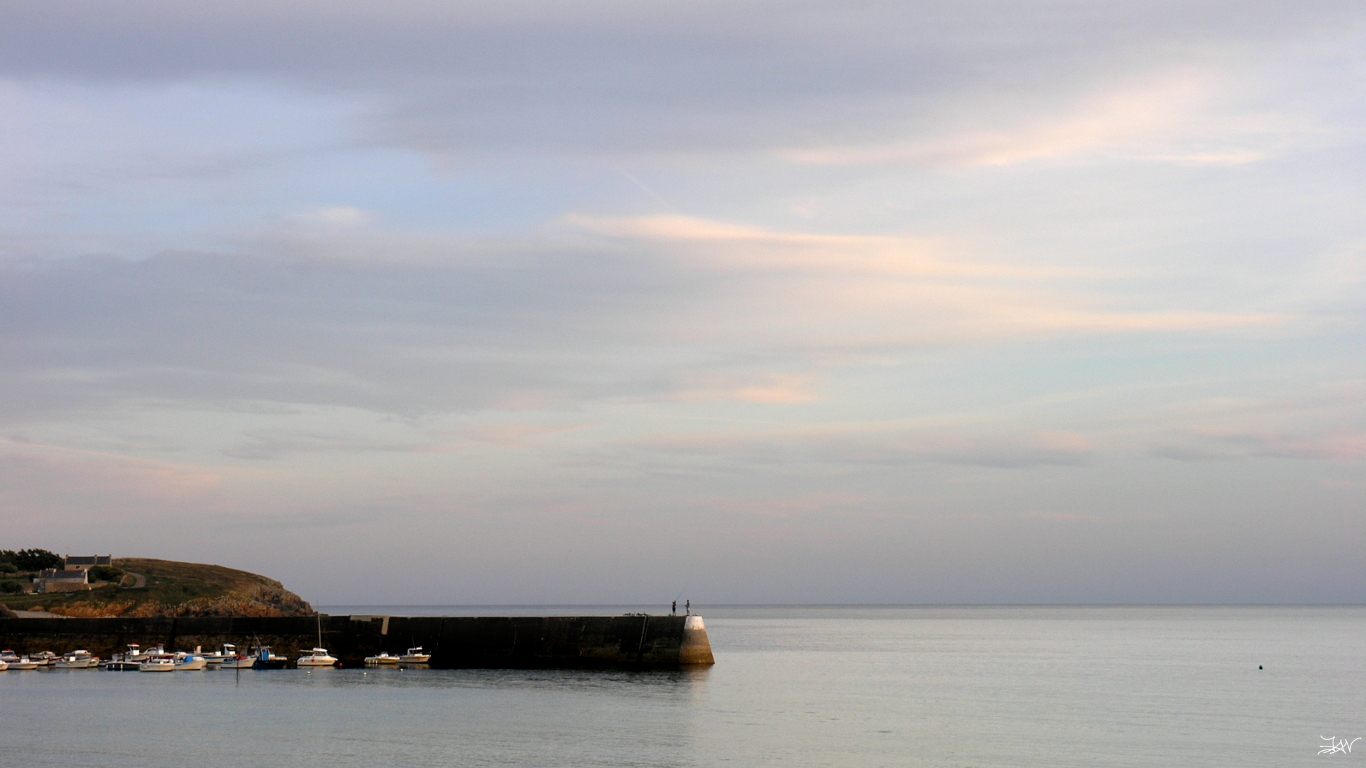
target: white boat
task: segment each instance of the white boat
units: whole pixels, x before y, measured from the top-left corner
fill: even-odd
[[[329,667],[337,665],[339,660],[335,657],[331,656],[326,649],[321,647],[322,637],[321,614],[316,614],[318,633],[318,645],[302,655],[296,662],[296,667]]]
[[[139,672],[166,672],[175,671],[176,667],[175,659],[174,655],[163,653],[151,657],[139,663]]]
[[[138,663],[145,661],[155,656],[165,653],[164,644],[158,644],[150,648],[144,650],[136,643],[128,644],[128,650],[124,655],[123,660]]]
[[[44,651],[30,657],[41,666],[54,666],[59,657],[49,651]]]
[[[234,644],[225,644],[217,651],[213,651],[202,654],[209,666],[214,666],[221,665],[237,655],[236,648]],[[199,653],[200,650],[197,646],[196,653]]]
[[[401,663],[417,663],[424,664],[429,662],[431,658],[431,654],[425,653],[422,647],[418,646],[419,647],[409,648],[407,652],[398,658]]]
[[[364,662],[368,665],[395,665],[399,663],[400,657],[391,655],[386,652],[382,652],[374,656],[365,657]]]
[[[173,655],[174,663],[174,668],[178,671],[198,671],[207,668],[207,662],[204,657],[196,654],[183,652],[179,652]]]
[[[256,658],[240,654],[235,654],[224,659],[220,666],[225,669],[253,669]]]
[[[0,662],[4,662],[9,663],[19,661],[20,657],[11,649],[5,649],[0,652]]]
[[[77,650],[58,660],[53,666],[60,669],[86,669],[98,667],[99,662],[99,658],[94,656],[87,650]]]
[[[4,661],[0,661],[0,671],[8,670],[9,666],[9,663]]]
[[[38,668],[40,664],[27,657],[24,657],[16,661],[10,662],[6,662],[8,670],[12,671],[33,670]]]
[[[335,666],[338,662],[337,658],[330,655],[326,649],[316,647],[300,656],[296,663],[297,667],[328,667]]]
[[[148,654],[141,651],[138,644],[129,644],[126,652],[114,654],[112,658],[99,665],[107,671],[138,671],[140,662],[148,658]]]

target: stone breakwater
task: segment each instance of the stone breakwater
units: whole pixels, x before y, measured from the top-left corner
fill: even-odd
[[[432,668],[614,668],[663,669],[715,663],[703,620],[699,616],[465,617],[333,616],[321,616],[321,644],[345,666],[361,666],[365,657],[385,652],[396,655],[419,645],[432,655]],[[135,642],[144,648],[163,643],[168,650],[212,649],[231,642],[244,651],[256,645],[269,645],[274,652],[295,660],[301,651],[318,645],[319,621],[317,617],[184,617],[180,618],[0,619],[0,646],[24,655],[49,650],[59,654],[82,648],[106,659]]]

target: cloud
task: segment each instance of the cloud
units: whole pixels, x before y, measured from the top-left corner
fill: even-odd
[[[814,383],[833,365],[909,350],[1065,335],[1231,331],[1251,332],[1292,322],[1286,315],[1232,308],[1221,311],[1164,307],[1165,298],[1119,297],[1124,280],[1108,280],[1106,274],[998,266],[955,244],[913,238],[801,233],[687,217],[599,218],[569,217],[588,240],[553,229],[521,243],[489,243],[459,237],[313,234],[273,230],[243,242],[261,255],[166,253],[140,262],[110,257],[0,260],[0,288],[2,417],[22,420],[73,408],[96,411],[130,402],[165,400],[207,405],[260,403],[334,405],[408,414],[489,408],[546,409],[610,398],[795,403],[815,401]]]
[[[950,464],[1019,470],[1044,465],[1081,466],[1095,461],[1099,453],[1084,436],[1068,432],[1041,432],[1030,434],[994,434],[982,435],[879,426],[847,426],[742,434],[732,432],[683,435],[636,440],[621,447],[628,452],[645,451],[665,456],[708,458],[728,467],[795,467],[803,465],[867,465],[893,467],[920,464]]]
[[[682,268],[700,269],[743,281],[746,303],[761,308],[766,321],[752,326],[766,331],[781,327],[786,338],[769,340],[780,344],[802,339],[809,345],[892,348],[988,339],[1035,337],[1059,333],[1163,332],[1268,327],[1288,324],[1293,318],[1279,313],[1151,309],[1135,312],[1132,299],[1111,301],[1112,287],[1132,275],[994,264],[953,244],[909,237],[828,235],[778,231],[682,216],[658,216],[606,219],[570,215],[568,222],[665,257]],[[745,316],[754,310],[736,309]]]
[[[564,221],[585,230],[621,240],[647,242],[658,247],[665,247],[692,266],[709,267],[729,272],[795,270],[826,273],[914,276],[1044,276],[1049,273],[1042,268],[1028,269],[972,263],[953,263],[943,259],[944,245],[925,238],[877,236],[833,235],[781,231],[680,215],[606,218],[571,214]]]
[[[296,215],[293,220],[300,223],[345,226],[352,227],[368,223],[372,218],[370,214],[358,208],[346,206],[326,206],[312,209]]]
[[[687,377],[677,385],[677,390],[669,399],[684,402],[711,401],[732,401],[775,404],[781,403],[793,404],[814,402],[819,399],[813,375],[801,375],[769,373],[750,376],[708,376],[704,374],[695,374]]]
[[[260,461],[278,459],[291,454],[421,454],[436,455],[453,454],[480,448],[529,448],[541,445],[547,438],[582,428],[581,425],[509,424],[487,423],[470,425],[457,429],[417,429],[406,432],[401,438],[379,439],[373,434],[350,434],[282,429],[247,431],[242,433],[243,442],[224,451],[226,456]]]
[[[1209,69],[1278,55],[1276,41],[1353,27],[1353,5],[1335,0],[1297,4],[1253,3],[1232,19],[1221,2],[1113,4],[1085,9],[985,0],[969,3],[804,3],[798,13],[778,2],[701,2],[659,6],[621,2],[389,3],[238,2],[223,7],[158,0],[136,0],[114,7],[98,2],[49,3],[23,0],[9,3],[0,40],[0,74],[16,79],[149,83],[253,80],[322,92],[347,92],[371,98],[373,138],[442,155],[494,149],[597,153],[690,153],[779,148],[825,162],[868,162],[907,157],[935,163],[1002,164],[1075,152],[1165,124],[1177,103],[1093,94],[1146,73],[1183,66]],[[1039,100],[1053,106],[1090,98],[1090,105],[1061,120],[1040,119]]]
[[[1246,142],[1266,143],[1268,135],[1278,136],[1294,129],[1288,125],[1270,125],[1253,115],[1233,116],[1234,110],[1221,102],[1215,78],[1203,73],[1181,72],[1150,78],[1156,82],[1129,85],[1108,83],[1096,93],[1080,95],[1074,104],[1049,110],[1001,115],[980,112],[966,116],[946,116],[945,124],[935,135],[900,144],[796,149],[779,152],[781,156],[800,163],[823,165],[878,165],[901,164],[935,167],[999,167],[1046,160],[1121,159],[1194,166],[1246,164],[1267,158],[1266,151],[1239,145]],[[1177,151],[1180,146],[1194,144],[1204,147],[1195,151]]]
[[[1236,458],[1256,457],[1351,463],[1366,457],[1366,431],[1337,428],[1327,428],[1313,431],[1302,429],[1286,432],[1264,431],[1247,431],[1228,428],[1205,428],[1186,429],[1187,445],[1167,445],[1153,450],[1153,455],[1184,461],[1226,460]]]

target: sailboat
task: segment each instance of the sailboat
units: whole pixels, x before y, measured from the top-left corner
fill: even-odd
[[[330,655],[326,649],[321,647],[321,614],[318,614],[318,646],[300,656],[296,663],[297,667],[329,667],[334,666],[338,663],[338,659]]]

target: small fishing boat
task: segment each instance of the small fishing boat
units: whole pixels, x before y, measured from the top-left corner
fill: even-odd
[[[329,667],[334,666],[338,663],[338,659],[330,655],[326,648],[314,648],[300,656],[296,663],[297,667]]]
[[[400,657],[391,655],[386,652],[382,652],[378,655],[365,657],[364,662],[368,665],[396,665],[400,662]]]
[[[41,666],[39,667],[55,666],[56,661],[61,658],[49,651],[44,651],[30,657]]]
[[[221,662],[222,669],[250,669],[254,668],[255,658],[250,656],[235,653],[227,657]]]
[[[9,663],[19,661],[20,657],[11,649],[5,649],[0,652],[0,662],[4,662]]]
[[[135,654],[131,660],[142,661],[158,656],[166,654],[164,644],[159,643],[144,651],[139,654]]]
[[[419,646],[413,648],[409,648],[407,652],[398,658],[400,662],[406,664],[412,663],[417,664],[425,664],[429,662],[431,658],[431,654],[425,653],[423,647]]]
[[[178,652],[173,655],[176,671],[197,671],[204,670],[207,666],[207,661],[200,655],[194,653]]]
[[[212,667],[224,664],[228,660],[237,656],[236,646],[232,644],[223,644],[219,650],[202,654],[209,666]],[[196,647],[196,653],[200,652],[199,647]]]
[[[100,665],[107,671],[137,671],[139,663],[130,659],[130,654],[124,653],[119,653],[109,660]]]
[[[100,659],[94,656],[87,650],[77,650],[59,659],[53,666],[59,669],[85,669],[94,668],[99,665]]]
[[[284,669],[288,667],[289,661],[287,657],[274,654],[268,646],[261,646],[255,649],[254,658],[253,669]]]
[[[165,653],[164,644],[158,644],[147,649],[143,649],[136,643],[130,643],[127,650],[123,655],[123,660],[128,662],[139,663],[158,655]]]
[[[27,657],[24,657],[16,661],[10,662],[6,662],[8,666],[9,671],[35,670],[40,666],[39,663]]]
[[[139,672],[166,672],[175,671],[176,667],[175,658],[173,654],[161,653],[150,657],[139,663]]]

